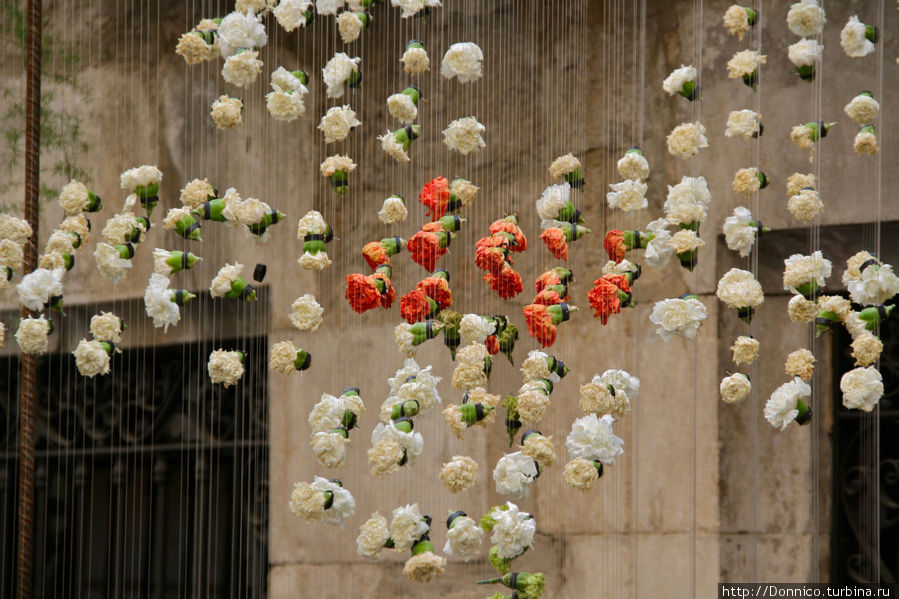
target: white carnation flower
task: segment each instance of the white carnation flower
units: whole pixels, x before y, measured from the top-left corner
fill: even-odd
[[[455,150],[464,155],[477,151],[487,146],[481,135],[487,129],[473,117],[464,117],[452,121],[443,132],[445,145],[451,150]]]
[[[764,295],[760,284],[752,273],[743,269],[732,268],[722,276],[718,283],[716,294],[719,300],[731,307],[739,310],[747,308],[756,308],[764,302]]]
[[[345,0],[316,0],[316,9],[319,15],[337,15],[338,11],[343,8],[345,4]]]
[[[263,62],[258,59],[258,52],[254,50],[241,50],[226,59],[222,69],[221,73],[225,81],[241,88],[248,88],[254,83],[263,66]]]
[[[670,73],[663,82],[663,90],[670,95],[680,94],[685,84],[689,82],[695,82],[697,73],[696,69],[692,65],[688,66],[682,65]]]
[[[164,331],[167,331],[169,325],[176,324],[180,319],[180,308],[173,300],[175,291],[168,288],[170,281],[166,276],[154,272],[150,278],[144,294],[145,311],[148,317],[152,318],[156,328],[164,327]]]
[[[649,175],[649,163],[641,151],[634,150],[626,152],[624,156],[618,160],[617,165],[618,172],[624,179],[647,180]]]
[[[778,387],[771,395],[764,408],[764,414],[767,420],[776,428],[783,430],[799,415],[798,402],[804,397],[811,397],[811,387],[799,377],[795,377],[793,380]]]
[[[741,257],[745,257],[749,256],[757,234],[757,227],[752,224],[752,216],[750,211],[746,207],[739,206],[734,209],[733,215],[726,218],[723,226],[723,230],[727,246],[730,250],[738,251]]]
[[[441,0],[391,0],[391,5],[402,9],[402,18],[410,18],[426,8],[441,6]]]
[[[741,136],[747,139],[751,139],[760,135],[762,130],[760,114],[748,109],[730,112],[727,121],[725,135],[728,137]]]
[[[72,216],[79,214],[89,208],[90,200],[87,187],[82,183],[74,179],[61,188],[59,198],[59,202],[61,206],[65,211],[67,215]]]
[[[344,140],[350,132],[351,128],[361,125],[355,112],[347,104],[341,107],[335,106],[330,108],[322,118],[318,127],[324,134],[326,143],[332,143]]]
[[[309,330],[316,331],[322,322],[323,309],[312,294],[305,294],[299,297],[292,303],[289,317],[293,325],[300,330]]]
[[[341,485],[321,477],[316,476],[311,486],[316,490],[325,493],[329,493],[332,498],[331,506],[324,511],[320,521],[325,524],[338,525],[342,525],[347,518],[353,515],[355,508],[355,500],[351,493]]]
[[[607,464],[613,464],[616,458],[624,453],[622,448],[623,440],[613,433],[612,426],[614,419],[609,413],[600,418],[594,413],[590,413],[575,420],[566,439],[566,447],[571,458],[581,458],[600,461]]]
[[[238,382],[244,374],[243,355],[237,351],[228,351],[220,349],[212,352],[209,358],[207,368],[210,379],[213,383],[222,384],[226,388]]]
[[[703,303],[694,297],[684,299],[678,298],[666,299],[655,303],[653,311],[649,320],[656,325],[656,332],[667,342],[673,334],[678,334],[688,339],[694,339],[703,320],[707,319],[707,311]]]
[[[859,277],[847,281],[846,284],[852,301],[864,305],[872,305],[881,304],[899,293],[899,278],[894,273],[891,265],[887,264],[880,265],[872,264],[862,270]]]
[[[600,384],[605,387],[611,386],[615,391],[616,395],[623,394],[627,399],[631,400],[635,399],[639,391],[640,379],[623,370],[617,369],[611,369],[606,371],[599,377],[599,382],[595,376],[592,382],[595,384]]]
[[[402,93],[398,93],[390,95],[387,100],[388,110],[390,114],[404,124],[411,124],[418,118],[418,110],[415,102],[410,95]]]
[[[225,16],[217,29],[217,40],[222,57],[227,58],[241,48],[252,49],[260,48],[266,45],[267,37],[264,26],[261,21],[262,15],[256,15],[251,10],[243,14],[236,11]]]
[[[391,441],[399,445],[403,450],[408,464],[414,463],[423,451],[424,443],[422,435],[414,431],[408,433],[397,429],[394,422],[391,421],[386,424],[382,422],[377,424],[371,435],[371,442],[372,446],[376,446],[383,440]]]
[[[857,409],[870,413],[883,395],[884,389],[881,373],[873,366],[864,368],[856,368],[846,373],[841,377],[840,388],[843,394],[842,404],[849,409]]]
[[[51,331],[51,322],[41,316],[37,318],[28,317],[21,320],[15,335],[16,340],[23,354],[35,355],[39,355],[47,353],[49,344],[48,337]]]
[[[26,220],[7,214],[0,214],[0,239],[8,239],[19,245],[24,245],[33,234],[32,228]]]
[[[30,310],[37,312],[41,311],[44,305],[48,303],[51,298],[63,295],[62,277],[65,273],[64,269],[47,270],[42,268],[38,268],[24,276],[17,286],[18,297],[21,304]],[[0,275],[5,277],[5,273]]]
[[[538,216],[543,220],[552,220],[557,218],[559,211],[565,208],[570,199],[570,186],[566,183],[550,185],[544,190],[542,196],[536,202],[536,208]]]
[[[466,561],[475,556],[480,552],[484,530],[471,518],[467,516],[458,516],[452,520],[451,526],[446,534],[447,539],[444,548],[444,553],[448,556],[464,558]]]
[[[880,106],[877,100],[868,92],[862,92],[854,97],[844,108],[845,113],[859,126],[872,124],[878,119]]]
[[[529,494],[531,484],[535,479],[538,473],[537,466],[534,460],[520,452],[505,455],[499,459],[493,472],[493,478],[496,484],[496,492],[502,495],[510,496],[512,499],[519,500],[526,498]]]
[[[460,83],[475,81],[482,77],[482,62],[484,57],[481,48],[473,42],[461,42],[451,45],[444,55],[441,70],[442,75],[448,79],[456,76]]]
[[[841,39],[841,45],[848,56],[853,57],[863,57],[874,52],[874,44],[866,38],[867,32],[867,28],[865,24],[860,22],[857,15],[853,15],[846,24],[842,30],[840,35]]]
[[[476,314],[465,314],[460,321],[459,332],[462,346],[466,346],[472,343],[484,343],[489,336],[494,334],[496,330],[496,326],[495,321]]]
[[[392,518],[390,526],[390,537],[394,543],[394,549],[398,551],[407,551],[429,530],[429,526],[424,520],[417,503],[395,508],[392,513]]]
[[[430,66],[430,60],[426,50],[419,47],[408,47],[401,58],[401,62],[403,63],[405,72],[412,75],[418,75],[428,71]]]
[[[146,165],[129,169],[120,174],[120,185],[123,190],[133,191],[138,187],[145,187],[154,183],[158,184],[161,183],[163,176],[162,172],[155,166]]]
[[[814,66],[815,62],[822,57],[824,46],[820,44],[814,39],[802,39],[788,47],[788,59],[797,67]]]
[[[689,224],[695,222],[700,222],[707,217],[707,209],[711,200],[711,196],[705,177],[691,177],[683,176],[680,182],[673,186],[668,185],[668,194],[663,208],[667,219],[672,223]]]
[[[801,293],[797,288],[813,283],[819,288],[823,288],[826,280],[832,273],[832,262],[824,258],[821,251],[817,250],[810,255],[794,254],[784,260],[785,268],[783,279],[784,289],[796,293]]]
[[[108,374],[110,370],[109,365],[111,359],[100,341],[82,339],[74,351],[73,354],[76,360],[76,365],[79,371],[82,376],[91,377]]]
[[[705,134],[707,129],[699,122],[697,121],[692,123],[683,123],[677,126],[667,137],[667,145],[669,153],[684,159],[691,157],[698,154],[699,150],[708,147],[708,140]]]
[[[216,124],[218,129],[231,129],[242,124],[242,118],[243,102],[238,98],[232,98],[222,94],[212,105],[210,115]]]
[[[323,79],[327,87],[327,98],[338,98],[343,96],[344,92],[344,84],[353,74],[359,71],[359,63],[362,61],[360,57],[350,58],[346,53],[338,52],[328,61],[322,71],[323,75]]]
[[[648,202],[645,196],[648,188],[647,184],[637,180],[626,180],[620,183],[610,184],[612,191],[607,193],[607,200],[611,208],[620,208],[629,214],[636,210],[644,209],[648,206]]]
[[[306,12],[310,10],[313,4],[312,0],[280,0],[272,12],[278,22],[285,31],[291,32],[300,27],[304,27],[307,23],[306,16]]]
[[[652,233],[654,237],[647,245],[644,255],[645,260],[649,265],[660,269],[665,267],[674,254],[674,250],[669,244],[671,235],[667,228],[670,224],[667,219],[661,218],[647,224],[646,228],[648,232]]]
[[[397,196],[392,196],[385,199],[381,209],[378,213],[378,217],[381,222],[385,224],[393,224],[399,222],[404,222],[408,216],[408,212],[405,204],[402,198]]]
[[[818,0],[803,0],[791,5],[787,17],[788,28],[795,34],[804,37],[817,35],[823,31],[823,27],[826,22],[825,10],[818,5]]]
[[[532,545],[536,529],[536,521],[530,513],[520,511],[517,505],[507,501],[505,510],[495,508],[488,514],[495,522],[492,532],[491,542],[497,546],[497,553],[500,558],[511,559],[520,555]]]

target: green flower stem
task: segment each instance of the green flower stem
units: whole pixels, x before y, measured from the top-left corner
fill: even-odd
[[[210,220],[218,222],[226,222],[227,220],[223,215],[223,211],[225,207],[225,199],[217,198],[206,202],[194,209],[191,213],[205,220]]]
[[[311,354],[301,349],[296,352],[296,358],[294,362],[294,366],[297,371],[303,371],[309,368],[311,364]]]
[[[241,277],[239,277],[231,283],[231,290],[224,296],[231,299],[243,298],[246,301],[252,301],[257,299],[256,291],[250,286],[246,280]]]

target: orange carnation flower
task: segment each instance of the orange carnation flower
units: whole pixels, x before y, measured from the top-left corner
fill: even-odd
[[[438,305],[441,310],[449,307],[452,303],[452,293],[447,280],[441,277],[428,277],[417,283],[417,289],[421,290],[426,296],[434,300]]]
[[[489,273],[485,273],[484,280],[490,284],[492,289],[497,292],[500,297],[504,299],[509,299],[514,297],[523,291],[523,286],[520,274],[510,267],[506,265],[499,273],[495,274]]]
[[[385,249],[380,241],[374,241],[365,245],[362,250],[362,253],[369,266],[374,270],[381,265],[390,263],[390,259]]]
[[[434,271],[438,258],[446,253],[446,249],[440,247],[440,237],[434,232],[420,231],[407,241],[407,248],[410,253],[413,260],[430,272]]]
[[[506,254],[505,250],[499,247],[495,247],[481,246],[476,251],[475,265],[480,269],[491,273],[499,273],[506,264]]]
[[[370,276],[374,280],[381,280],[384,284],[384,291],[380,293],[380,304],[385,309],[389,309],[394,301],[395,301],[396,293],[389,277],[382,273],[377,272]]]
[[[524,307],[524,313],[529,334],[540,342],[543,347],[551,346],[556,341],[557,328],[552,322],[552,318],[546,306],[539,304],[531,304]]]
[[[497,220],[492,223],[489,228],[489,233],[494,234],[500,232],[505,232],[513,235],[515,239],[515,243],[510,249],[514,252],[521,252],[527,250],[527,241],[521,229],[514,223],[504,220]]]
[[[608,253],[609,259],[619,263],[623,260],[626,252],[628,248],[624,240],[622,232],[619,230],[609,230],[604,239],[604,247]]]
[[[408,292],[400,299],[400,309],[401,315],[409,324],[413,324],[427,318],[430,312],[430,304],[426,295],[420,288]]]
[[[358,313],[363,313],[378,306],[381,302],[381,297],[373,278],[361,274],[356,273],[346,276],[346,280],[347,286],[345,296],[354,311]]]
[[[490,355],[496,355],[500,351],[500,347],[498,339],[496,335],[489,335],[485,341],[485,345]]]
[[[594,281],[594,286],[588,293],[588,299],[591,306],[595,309],[594,317],[599,317],[603,325],[607,324],[609,315],[616,314],[621,312],[621,300],[620,291],[629,292],[630,288],[626,278],[622,275],[605,275]],[[623,287],[618,286],[623,283]]]
[[[562,298],[557,291],[550,289],[542,289],[536,296],[533,302],[535,304],[540,304],[548,306],[562,303],[567,298]]]
[[[547,248],[556,259],[568,260],[568,247],[564,232],[561,229],[553,227],[545,230],[540,236]]]
[[[450,197],[449,182],[445,177],[441,176],[434,179],[425,185],[418,197],[418,201],[427,207],[426,215],[431,217],[432,222],[439,219],[446,213]]]

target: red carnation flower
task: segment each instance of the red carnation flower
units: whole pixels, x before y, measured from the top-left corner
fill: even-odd
[[[447,280],[441,277],[428,277],[417,283],[417,289],[421,290],[426,296],[434,300],[439,306],[441,310],[449,307],[452,303],[452,293]]]
[[[504,220],[497,220],[492,223],[489,228],[489,232],[492,234],[503,232],[513,235],[515,239],[515,243],[510,249],[514,252],[521,252],[527,250],[527,241],[521,229],[514,223]]]
[[[604,247],[608,253],[609,259],[619,263],[623,260],[626,252],[628,248],[624,240],[622,232],[619,230],[609,230],[604,239]]]
[[[485,341],[485,345],[490,355],[495,355],[499,352],[500,348],[498,340],[496,335],[489,335]]]
[[[446,249],[440,247],[440,237],[434,232],[420,231],[407,241],[407,248],[410,253],[413,260],[430,272],[434,271],[438,258],[446,253]]]
[[[346,276],[347,289],[345,295],[353,310],[360,314],[377,307],[381,302],[381,296],[373,279],[375,278],[355,273],[350,275]]]
[[[544,242],[547,248],[556,259],[568,260],[568,248],[564,230],[557,228],[549,228],[544,231],[540,237]]]
[[[540,275],[536,280],[535,284],[536,290],[539,294],[546,286],[562,284],[560,278],[556,272],[552,270],[549,270]]]
[[[383,281],[384,291],[380,293],[380,304],[385,309],[389,309],[395,300],[396,293],[389,277],[382,273],[377,272],[370,276],[374,280],[379,280]]]
[[[552,322],[552,318],[546,306],[538,304],[531,304],[524,307],[524,313],[529,334],[540,342],[543,347],[551,346],[556,341],[557,328]]]
[[[380,241],[374,241],[365,245],[362,250],[362,253],[369,266],[374,270],[379,266],[383,264],[390,264],[390,259],[385,249]]]
[[[426,215],[430,216],[432,221],[439,219],[446,213],[448,204],[450,199],[449,182],[445,177],[441,176],[434,179],[425,185],[418,197],[419,202],[427,207]]]
[[[401,315],[410,325],[426,319],[430,312],[430,304],[425,293],[420,288],[411,291],[403,296],[400,301],[400,309]]]
[[[533,302],[535,304],[540,304],[548,306],[562,303],[566,298],[561,298],[557,291],[549,289],[542,289],[536,296]]]
[[[629,292],[630,288],[626,278],[621,275],[605,275],[594,281],[594,286],[588,293],[588,299],[591,306],[595,309],[594,317],[599,317],[603,325],[607,325],[608,317],[612,314],[617,314],[621,312],[621,302],[620,291]],[[625,287],[618,287],[622,282]]]
[[[507,263],[505,250],[499,247],[494,247],[482,246],[477,249],[476,254],[475,263],[477,267],[490,273],[499,273]]]
[[[514,297],[523,291],[523,286],[520,274],[510,267],[506,265],[499,273],[495,274],[489,273],[485,273],[484,280],[490,284],[492,289],[497,292],[500,297],[504,299],[509,299]]]

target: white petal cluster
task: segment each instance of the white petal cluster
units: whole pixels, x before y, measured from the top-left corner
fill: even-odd
[[[209,288],[210,294],[213,298],[224,298],[226,294],[231,291],[233,282],[240,278],[243,270],[243,265],[238,262],[233,264],[227,264],[220,269],[215,277],[212,281]]]
[[[464,558],[466,561],[475,556],[480,552],[484,530],[471,518],[467,516],[458,516],[453,521],[452,526],[447,532],[447,539],[444,548],[444,553],[449,556]]]
[[[327,87],[327,98],[339,98],[343,96],[344,92],[344,84],[351,75],[359,70],[359,63],[362,61],[360,57],[350,58],[346,53],[338,52],[328,61],[322,71],[324,81]]]
[[[443,77],[450,79],[455,76],[461,84],[477,80],[482,77],[482,62],[484,57],[481,48],[473,42],[462,42],[451,45],[444,55],[441,70]]]
[[[309,11],[314,3],[310,0],[280,0],[272,12],[278,22],[285,31],[289,32],[293,31],[299,27],[303,27],[307,24],[305,12]]]
[[[162,274],[154,273],[150,278],[144,294],[145,311],[148,317],[152,318],[156,328],[164,327],[164,331],[167,331],[169,325],[176,324],[180,319],[180,307],[173,301],[174,290],[169,289],[170,280]]]
[[[219,349],[212,352],[209,358],[207,368],[210,379],[213,383],[220,383],[226,388],[233,385],[241,379],[244,373],[244,369],[243,360],[240,352],[236,351],[230,351]]]
[[[256,15],[250,9],[245,13],[233,12],[224,17],[217,30],[217,40],[222,57],[227,59],[239,49],[255,49],[263,47],[267,42],[267,37],[264,26],[261,21],[262,15]]]
[[[707,311],[702,302],[695,298],[671,298],[656,302],[649,320],[656,325],[656,332],[667,342],[673,334],[678,334],[688,339],[694,339],[703,320],[707,319]]]
[[[390,532],[386,518],[385,518],[375,511],[367,521],[360,526],[359,533],[356,541],[358,555],[371,559],[377,559],[381,551],[384,547],[390,537]]]
[[[727,246],[730,250],[738,251],[741,257],[748,257],[756,238],[757,230],[756,226],[750,224],[752,220],[751,212],[745,207],[739,206],[734,209],[733,215],[726,218],[723,226],[723,230]]]
[[[767,56],[756,51],[747,49],[736,52],[727,64],[728,78],[737,79],[750,76],[758,69],[761,64],[766,64],[767,60]]]
[[[824,46],[820,44],[814,39],[801,39],[788,47],[788,59],[797,67],[812,66],[822,57]]]
[[[409,464],[414,463],[421,454],[424,446],[423,438],[420,433],[413,431],[408,433],[397,429],[393,421],[386,423],[382,422],[377,424],[371,435],[371,442],[372,446],[376,446],[380,443],[387,441],[398,444],[405,452]]]
[[[870,413],[883,395],[884,389],[881,373],[872,366],[864,368],[856,368],[846,373],[841,377],[840,388],[843,394],[842,404],[849,409],[857,409]]]
[[[811,222],[823,209],[823,203],[817,190],[810,188],[803,188],[789,198],[787,206],[790,213],[798,220],[804,223]]]
[[[860,277],[852,278],[845,282],[851,298],[854,302],[864,305],[872,305],[881,304],[899,293],[899,279],[893,271],[892,266],[888,264],[879,265],[875,264],[867,267],[860,272]]]
[[[319,15],[337,15],[339,10],[344,7],[346,0],[316,0],[316,10]]]
[[[61,188],[59,198],[59,202],[61,206],[69,216],[77,215],[87,209],[90,202],[87,187],[82,183],[74,179]]]
[[[430,60],[426,50],[423,48],[414,47],[407,48],[401,58],[401,62],[403,63],[405,72],[412,75],[418,75],[428,71],[430,66]]]
[[[429,527],[424,520],[417,503],[395,508],[392,513],[392,518],[390,526],[390,537],[394,543],[394,549],[398,551],[408,551],[419,538],[429,531]]]
[[[304,294],[296,299],[292,304],[289,316],[291,323],[298,329],[304,331],[308,330],[313,331],[317,330],[322,322],[323,308],[312,294]]]
[[[242,124],[242,118],[243,102],[238,98],[232,98],[226,95],[221,95],[213,104],[210,114],[219,129],[225,130],[234,128]]]
[[[550,185],[544,190],[542,196],[536,202],[536,208],[538,216],[543,220],[554,220],[558,215],[559,211],[565,208],[566,204],[570,199],[570,186],[566,183]]]
[[[122,319],[113,313],[107,312],[101,312],[103,313],[92,316],[90,323],[90,331],[92,336],[99,341],[107,341],[118,345],[121,341],[122,329],[123,324]]]
[[[832,273],[832,263],[824,257],[821,250],[817,250],[810,255],[794,254],[784,260],[785,268],[783,279],[784,289],[799,293],[796,288],[802,285],[815,281],[819,288],[823,288],[826,280]]]
[[[857,95],[844,107],[844,111],[857,125],[862,126],[874,123],[878,119],[880,106],[878,101],[868,94],[863,93]]]
[[[404,222],[408,215],[407,209],[402,199],[398,197],[389,197],[384,200],[381,210],[378,211],[378,217],[381,222],[385,224],[394,224],[398,222]]]
[[[764,303],[764,296],[761,285],[756,279],[752,272],[736,268],[732,268],[719,279],[716,295],[719,299],[730,307],[738,309],[745,308],[754,308]]]
[[[381,143],[382,150],[396,161],[402,163],[409,162],[410,158],[407,153],[403,145],[397,141],[394,133],[388,130],[386,133],[378,137],[378,139]]]
[[[572,424],[571,430],[566,439],[566,447],[571,458],[579,457],[591,460],[596,460],[610,464],[614,463],[616,458],[624,453],[622,446],[623,440],[613,433],[612,426],[614,419],[611,415],[607,414],[599,418],[594,412],[576,419]]]
[[[634,151],[630,151],[617,161],[617,170],[621,177],[627,179],[640,180],[644,180],[648,179],[650,170],[648,161],[641,152]]]
[[[468,390],[473,388],[486,386],[488,377],[485,371],[485,360],[490,356],[484,343],[472,343],[459,349],[456,358],[456,366],[453,373],[452,382],[452,387],[461,390]]]
[[[841,44],[846,54],[851,57],[863,57],[874,52],[874,44],[866,38],[866,25],[860,22],[857,15],[853,15],[845,25],[840,34]]]
[[[496,330],[495,320],[486,318],[477,314],[465,314],[460,321],[459,332],[461,340],[461,344],[465,346],[471,343],[484,343],[489,336],[494,334]]]
[[[688,66],[682,65],[670,73],[663,82],[663,90],[670,95],[678,94],[686,83],[695,81],[697,73],[696,69],[692,65]]]
[[[391,0],[391,5],[402,9],[401,18],[408,18],[414,16],[426,8],[441,6],[441,0]]]
[[[324,134],[326,144],[345,140],[352,128],[361,125],[356,114],[349,105],[331,107],[322,118],[318,127]]]
[[[464,155],[477,151],[487,146],[481,135],[486,131],[485,127],[473,117],[465,117],[452,121],[443,132],[445,145],[450,149],[457,151]]]
[[[100,341],[92,340],[82,339],[74,351],[73,354],[76,360],[76,365],[81,375],[88,377],[93,377],[99,374],[104,375],[109,373],[110,369],[109,365],[110,361],[109,356],[103,347]]]
[[[49,344],[48,339],[51,323],[42,316],[36,318],[28,317],[21,320],[15,335],[16,340],[23,354],[35,355],[39,355],[47,353]]]
[[[314,432],[323,432],[330,431],[341,426],[345,412],[349,411],[355,413],[358,420],[365,411],[364,405],[360,397],[355,395],[342,395],[338,397],[324,393],[310,411],[307,421]]]
[[[345,11],[340,14],[337,19],[338,29],[342,40],[345,44],[349,44],[357,39],[364,28],[364,23],[355,12],[349,11]]]
[[[668,150],[671,155],[686,159],[698,154],[699,150],[708,147],[708,140],[705,134],[707,129],[698,121],[690,123],[683,123],[677,126],[667,137],[667,144]]]
[[[390,95],[387,100],[388,110],[390,114],[404,124],[411,124],[418,118],[418,109],[411,95],[400,93]]]
[[[26,220],[7,214],[0,214],[0,239],[8,239],[19,245],[23,245],[32,236],[33,232],[31,226]]]
[[[706,218],[708,207],[711,201],[711,196],[705,177],[691,177],[683,176],[680,182],[673,186],[668,185],[668,194],[663,208],[666,217],[671,224],[689,224],[695,222],[700,222]]]
[[[751,391],[751,383],[747,375],[740,373],[736,373],[722,379],[719,385],[719,392],[724,403],[738,403],[746,399]]]
[[[240,88],[248,88],[254,83],[263,66],[263,62],[258,59],[258,52],[254,50],[242,50],[230,56],[226,59],[221,72],[225,81]]]
[[[162,172],[155,166],[146,165],[129,169],[120,174],[120,185],[123,190],[133,191],[140,186],[147,186],[153,183],[161,183],[163,176]]]
[[[509,559],[515,558],[532,545],[536,529],[536,521],[530,513],[520,511],[516,504],[506,502],[507,510],[495,508],[489,514],[495,521],[492,532],[491,542],[497,546],[497,553],[499,557]]]
[[[538,473],[536,464],[532,458],[520,452],[515,452],[510,454],[506,454],[499,459],[493,472],[493,478],[496,484],[496,492],[510,497],[515,500],[525,499],[529,494],[531,485]]]
[[[17,287],[18,298],[21,304],[32,311],[39,312],[50,298],[63,295],[62,278],[65,272],[63,269],[50,270],[39,268],[24,276]],[[5,273],[0,275],[5,278]]]
[[[671,225],[667,218],[661,218],[647,224],[646,229],[655,236],[647,245],[644,255],[645,260],[649,265],[660,269],[665,267],[674,254],[674,249],[668,244],[671,239],[671,235],[667,228]]]
[[[610,184],[612,191],[607,193],[607,200],[611,208],[620,208],[629,214],[636,210],[645,209],[648,205],[648,201],[645,196],[648,188],[647,184],[641,181],[628,179],[620,183]]]
[[[794,420],[799,413],[796,402],[804,397],[811,397],[811,387],[800,378],[796,376],[793,380],[778,387],[772,394],[765,405],[764,412],[765,418],[776,428],[783,430]]]
[[[787,15],[787,21],[789,29],[795,34],[804,37],[813,36],[821,33],[826,22],[826,18],[824,9],[818,5],[818,0],[801,0],[801,1],[791,5]]]
[[[267,108],[272,117],[277,120],[290,121],[300,117],[305,113],[304,97],[309,92],[305,85],[295,76],[280,65],[272,74],[270,84],[273,90],[266,95]]]
[[[558,374],[550,371],[547,365],[547,360],[550,356],[543,351],[534,349],[530,351],[527,357],[522,364],[521,371],[525,382],[533,381],[541,379],[548,379],[555,384],[561,380]]]
[[[730,112],[727,121],[725,135],[728,137],[741,136],[747,139],[751,139],[759,135],[761,131],[761,115],[749,109]]]

